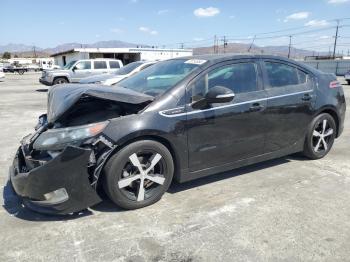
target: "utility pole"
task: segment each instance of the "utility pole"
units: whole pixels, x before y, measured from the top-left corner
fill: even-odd
[[[248,49],[248,51],[249,53],[254,43],[256,36],[255,34],[251,44]]]
[[[339,20],[335,20],[337,21],[336,32],[334,43],[333,54],[333,59],[335,59],[336,51],[337,40],[338,36],[339,22],[341,20],[337,19]]]
[[[213,52],[215,55],[216,51],[216,45],[217,37],[218,36],[214,35],[214,39]]]
[[[36,52],[36,48],[34,44],[33,49],[33,55],[35,59],[37,57]]]
[[[289,45],[288,54],[288,58],[290,58],[291,48],[292,35],[290,35],[289,38]]]
[[[214,48],[213,46],[214,50],[213,49],[214,53],[219,53],[219,39],[215,34],[214,39]]]
[[[226,48],[228,44],[227,41],[226,36],[223,36],[223,50],[225,54],[226,52]]]

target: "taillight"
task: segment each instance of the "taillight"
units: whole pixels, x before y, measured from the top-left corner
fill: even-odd
[[[331,81],[329,85],[330,86],[328,87],[333,89],[334,88],[341,87],[341,85],[339,81]]]

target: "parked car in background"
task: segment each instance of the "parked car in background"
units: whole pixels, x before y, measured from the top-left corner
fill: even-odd
[[[4,81],[5,77],[5,75],[3,71],[3,68],[0,68],[0,81]]]
[[[41,212],[64,214],[80,211],[101,201],[98,190],[103,188],[113,202],[123,208],[130,209],[145,207],[159,200],[174,179],[182,182],[302,151],[309,159],[319,159],[327,155],[336,139],[343,132],[346,107],[344,93],[341,85],[333,74],[327,74],[292,60],[275,56],[251,55],[204,55],[162,61],[118,83],[117,88],[98,85],[67,84],[54,86],[49,92],[47,114],[40,117],[35,133],[22,139],[11,169],[11,182],[17,194],[21,196],[28,207]]]
[[[97,75],[105,73],[111,73],[115,72],[121,68],[123,64],[120,60],[112,59],[89,59],[85,60],[72,61],[63,68],[54,70],[44,70],[40,79],[39,78],[40,83],[51,86],[52,85],[67,83],[77,83],[83,78],[88,76]]]
[[[114,73],[108,74],[104,74],[93,76],[87,77],[80,80],[81,85],[82,84],[96,84],[109,85],[107,86],[113,85],[126,78],[131,76],[152,65],[156,63],[155,61],[148,61],[150,62],[142,61],[136,61],[138,62],[133,62],[125,66]]]
[[[16,66],[17,65],[8,65],[3,68],[3,72],[10,73],[17,73],[21,75],[22,75],[29,70],[27,68],[20,65]]]
[[[345,75],[345,79],[350,86],[350,69]]]

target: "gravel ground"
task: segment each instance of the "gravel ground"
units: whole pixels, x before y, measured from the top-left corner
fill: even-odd
[[[3,186],[2,203],[0,210],[0,261],[7,261],[267,261],[350,261],[350,128],[349,110],[348,110],[344,133],[335,143],[333,148],[327,157],[321,160],[312,161],[296,156],[290,156],[183,184],[173,184],[161,201],[149,207],[133,211],[120,210],[107,200],[79,216],[65,217],[46,216],[32,212],[21,206],[7,184],[8,170],[20,139],[32,130],[37,121],[37,117],[46,110],[46,88],[38,83],[39,74],[27,73],[23,75],[7,75],[5,81],[0,83],[0,132],[1,136],[0,159],[0,182]],[[349,104],[350,88],[341,78]]]

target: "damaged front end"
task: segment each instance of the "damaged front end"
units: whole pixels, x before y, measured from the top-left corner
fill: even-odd
[[[102,200],[97,193],[97,186],[102,169],[107,159],[116,147],[114,141],[104,135],[103,131],[109,123],[109,119],[135,113],[146,106],[149,102],[149,97],[136,101],[131,97],[127,102],[127,92],[123,91],[122,99],[118,99],[118,92],[113,91],[113,95],[108,96],[105,88],[102,95],[98,90],[94,96],[91,90],[87,92],[80,88],[80,93],[75,88],[75,98],[65,89],[62,91],[72,99],[66,104],[61,90],[57,89],[55,94],[49,94],[48,114],[40,117],[35,133],[26,137],[21,141],[21,145],[16,154],[10,173],[10,179],[16,193],[24,199],[23,203],[30,208],[38,212],[54,214],[68,214],[80,211],[97,203]]]

